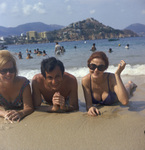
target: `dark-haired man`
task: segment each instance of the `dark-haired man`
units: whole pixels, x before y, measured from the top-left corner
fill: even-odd
[[[41,74],[37,74],[33,77],[32,82],[32,92],[33,100],[35,108],[42,111],[53,112],[65,112],[78,110],[78,89],[77,82],[76,78],[72,75],[66,72],[63,71],[65,71],[63,63],[59,60],[58,60],[54,57],[49,57],[51,58],[44,59],[41,63]],[[46,106],[41,106],[42,100],[44,100],[50,105]]]

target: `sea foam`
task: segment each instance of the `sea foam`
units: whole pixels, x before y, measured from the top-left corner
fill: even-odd
[[[139,65],[134,65],[132,66],[128,64],[125,68],[121,74],[122,75],[130,75],[134,76],[145,75],[145,64]],[[87,67],[83,67],[79,68],[76,67],[72,68],[66,69],[66,73],[67,72],[73,75],[77,78],[81,78],[89,73],[89,69]],[[29,79],[32,79],[34,75],[40,73],[40,70],[36,70],[38,69],[34,70],[21,70],[19,71],[19,75],[23,76]],[[117,66],[115,66],[111,65],[111,67],[110,65],[106,71],[107,72],[115,73],[116,69],[117,71]]]

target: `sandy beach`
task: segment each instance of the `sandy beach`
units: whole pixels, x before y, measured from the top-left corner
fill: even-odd
[[[138,86],[132,97],[130,98],[130,102],[128,106],[123,106],[118,103],[112,106],[105,106],[100,108],[101,115],[96,117],[88,116],[85,110],[85,106],[84,99],[81,86],[79,81],[79,91],[80,107],[80,111],[71,113],[66,113],[62,114],[41,112],[36,111],[22,120],[21,122],[12,124],[8,122],[2,118],[0,118],[0,144],[1,142],[0,150],[57,150],[94,150],[98,149],[103,150],[145,150],[145,86],[145,76],[134,77],[136,76],[127,76],[123,77],[124,84],[129,80],[134,81]]]

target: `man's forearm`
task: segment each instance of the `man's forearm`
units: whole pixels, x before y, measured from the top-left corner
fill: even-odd
[[[55,106],[51,105],[53,106],[41,106],[35,107],[36,111],[39,111],[53,113],[61,113],[66,111],[62,110],[61,110],[59,106]]]
[[[59,106],[61,107],[57,106],[39,106],[34,108],[38,111],[48,112],[53,113],[62,113],[76,111],[80,108],[66,105],[64,106]]]
[[[80,108],[76,107],[67,105],[63,106],[60,106],[60,109],[65,112],[69,112],[76,111]]]
[[[52,111],[52,106],[39,106],[35,107],[36,112],[37,111],[41,111],[45,112]]]

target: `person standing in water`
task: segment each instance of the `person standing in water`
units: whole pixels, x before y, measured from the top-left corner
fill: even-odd
[[[91,51],[96,51],[96,47],[94,42],[91,49]]]

